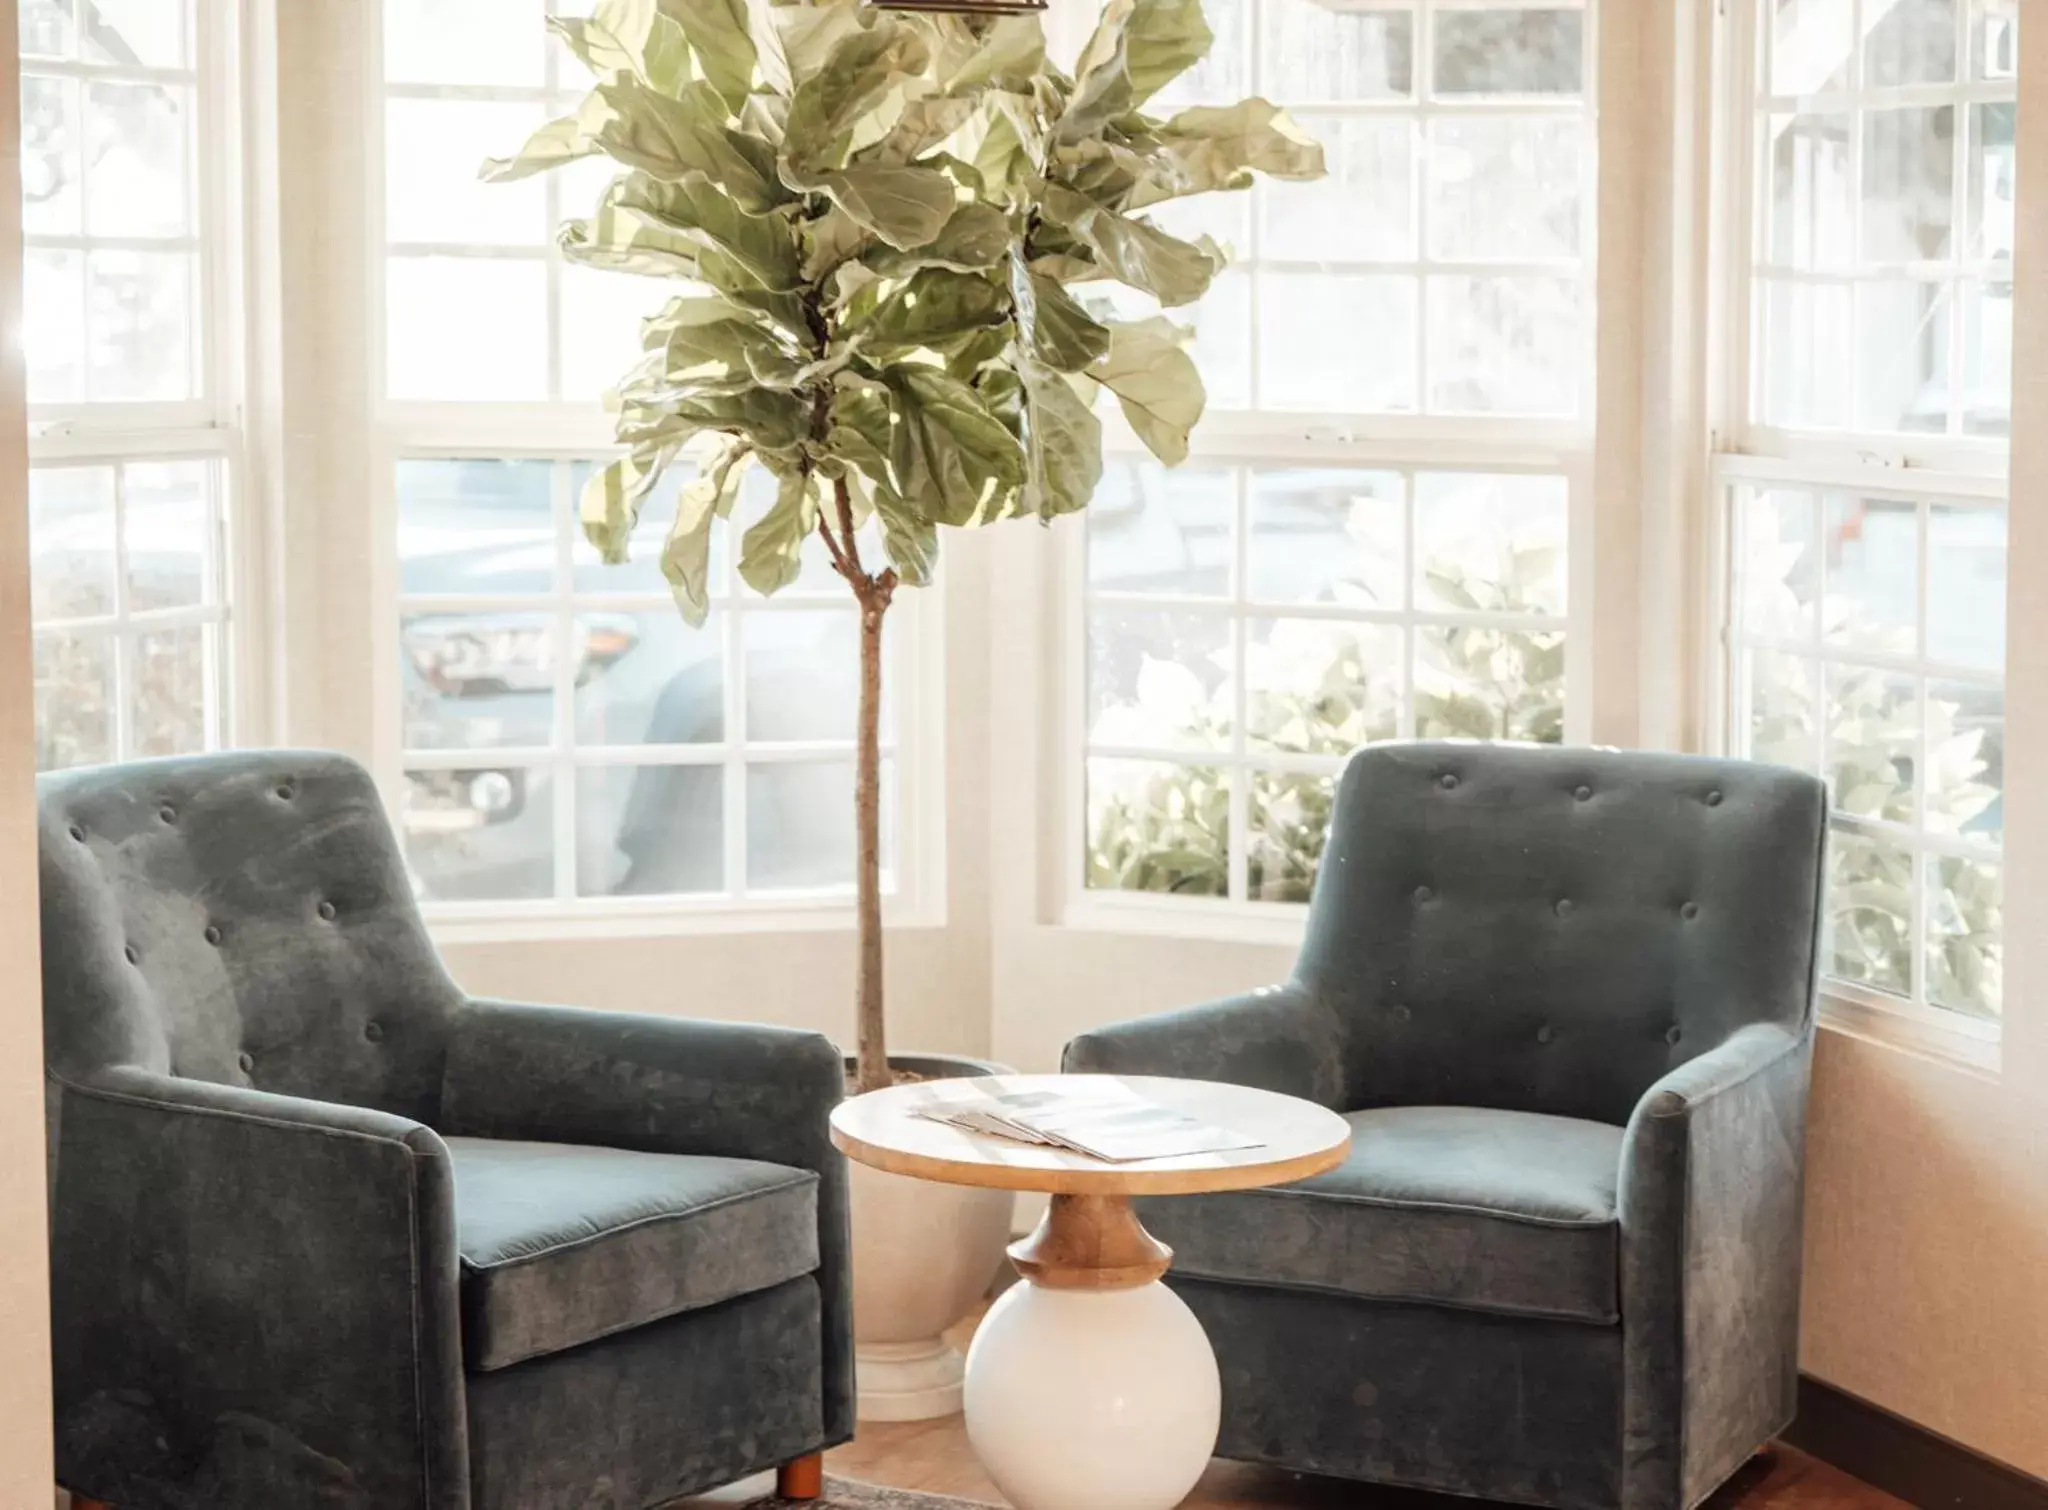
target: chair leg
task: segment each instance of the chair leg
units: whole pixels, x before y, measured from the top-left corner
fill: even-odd
[[[102,1500],[88,1499],[73,1494],[71,1501],[71,1510],[112,1510],[111,1506]]]
[[[816,1500],[822,1494],[823,1462],[821,1453],[812,1453],[783,1464],[777,1469],[777,1496],[785,1500],[802,1501]]]

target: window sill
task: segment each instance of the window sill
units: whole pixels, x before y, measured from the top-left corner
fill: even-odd
[[[851,933],[857,922],[852,897],[843,891],[823,894],[791,894],[770,899],[683,898],[613,899],[572,902],[550,899],[528,902],[427,904],[422,913],[436,944],[457,945],[767,934]],[[901,898],[884,899],[884,928],[891,932],[945,927],[943,907],[919,907]]]
[[[1821,1027],[1873,1045],[1909,1054],[1996,1083],[2002,1067],[2000,1026],[1996,1023],[1899,1002],[1836,981],[1823,987],[1819,1017]]]
[[[1308,911],[1306,904],[1236,902],[1214,897],[1173,897],[1156,893],[1084,891],[1071,899],[1060,919],[1061,925],[1076,930],[1298,948],[1303,935]]]

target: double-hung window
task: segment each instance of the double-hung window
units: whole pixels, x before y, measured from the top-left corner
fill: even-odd
[[[1273,918],[1307,898],[1342,757],[1365,741],[1407,735],[1556,741],[1587,728],[1568,543],[1588,499],[1593,399],[1595,6],[1440,0],[1209,0],[1214,53],[1159,103],[1167,108],[1261,94],[1288,107],[1326,149],[1328,177],[1188,200],[1159,216],[1171,229],[1210,231],[1236,255],[1197,309],[1168,313],[1191,325],[1210,405],[1185,466],[1161,470],[1124,443],[1091,510],[1076,600],[1074,720],[1085,742],[1069,872],[1081,887],[1078,911],[1161,902],[1212,912],[1256,903]]]
[[[1829,779],[1833,808],[1823,967],[1846,1010],[1889,1008],[1986,1038],[2000,1015],[2007,467],[2013,298],[2018,0],[1751,0],[1733,16],[1724,128],[1724,242],[1742,251],[1726,280],[1735,317],[1713,467],[1726,548],[1724,720],[1728,749],[1813,770]]]
[[[486,927],[527,916],[783,912],[807,906],[842,909],[851,893],[857,648],[855,607],[818,545],[797,584],[766,600],[737,580],[732,544],[772,499],[765,473],[749,477],[732,520],[714,531],[712,615],[701,630],[684,624],[656,565],[685,467],[647,503],[627,565],[605,565],[582,538],[575,511],[582,480],[611,453],[611,424],[598,400],[639,355],[639,320],[680,290],[673,283],[575,267],[555,253],[555,230],[564,217],[590,213],[614,169],[601,157],[509,185],[478,182],[481,161],[514,152],[536,124],[574,108],[590,80],[546,29],[542,0],[388,0],[383,12],[382,419],[391,496],[393,662],[384,700],[396,730],[384,756],[412,871],[431,911]],[[897,729],[937,728],[938,711],[912,717],[936,691],[934,647],[908,653],[926,593],[903,593],[892,613],[884,758],[884,884],[899,900],[934,868],[896,864],[914,823],[936,824],[938,739],[898,740]],[[897,792],[919,795],[898,822]]]
[[[31,437],[29,498],[38,766],[45,769],[218,747],[232,735],[235,700],[230,655],[228,505],[238,457],[230,172],[234,159],[228,6],[173,0],[25,0],[20,9],[25,348]]]

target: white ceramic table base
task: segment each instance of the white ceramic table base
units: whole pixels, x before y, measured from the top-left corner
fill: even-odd
[[[969,1440],[986,1472],[1017,1510],[1172,1510],[1192,1489],[1212,1456],[1220,1421],[1220,1378],[1212,1346],[1187,1304],[1158,1281],[1170,1264],[1171,1252],[1146,1233],[1123,1197],[1055,1195],[1038,1230],[1009,1250],[1024,1280],[996,1301],[974,1336],[967,1362],[964,1403]]]
[[[1220,1378],[1211,1344],[1187,1305],[1163,1284],[1153,1281],[1132,1289],[1059,1290],[1022,1282],[1008,1289],[989,1311],[969,1347],[965,1388],[966,1427],[973,1449],[991,1479],[1017,1510],[1170,1510],[1186,1497],[1207,1465],[1217,1440],[1220,1412]]]

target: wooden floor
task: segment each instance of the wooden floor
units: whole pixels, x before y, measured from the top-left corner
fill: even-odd
[[[862,1424],[856,1440],[827,1454],[828,1475],[1004,1505],[1005,1501],[982,1472],[968,1445],[960,1416],[924,1422]],[[1474,1510],[1478,1502],[1407,1491],[1379,1489],[1218,1460],[1214,1462],[1182,1510]],[[1754,1460],[1702,1510],[1913,1510],[1907,1505],[1791,1448],[1778,1446]],[[675,1506],[671,1510],[726,1510],[767,1492],[773,1485],[766,1476]]]
[[[827,1455],[827,1472],[842,1477],[1004,1504],[973,1458],[959,1416],[933,1422],[863,1424],[855,1441]],[[1213,1463],[1183,1510],[1473,1510],[1474,1502],[1406,1491],[1368,1489],[1354,1483],[1314,1478],[1220,1460]],[[1708,1504],[1707,1510],[1908,1510],[1907,1505],[1793,1449],[1779,1446],[1757,1460]]]

